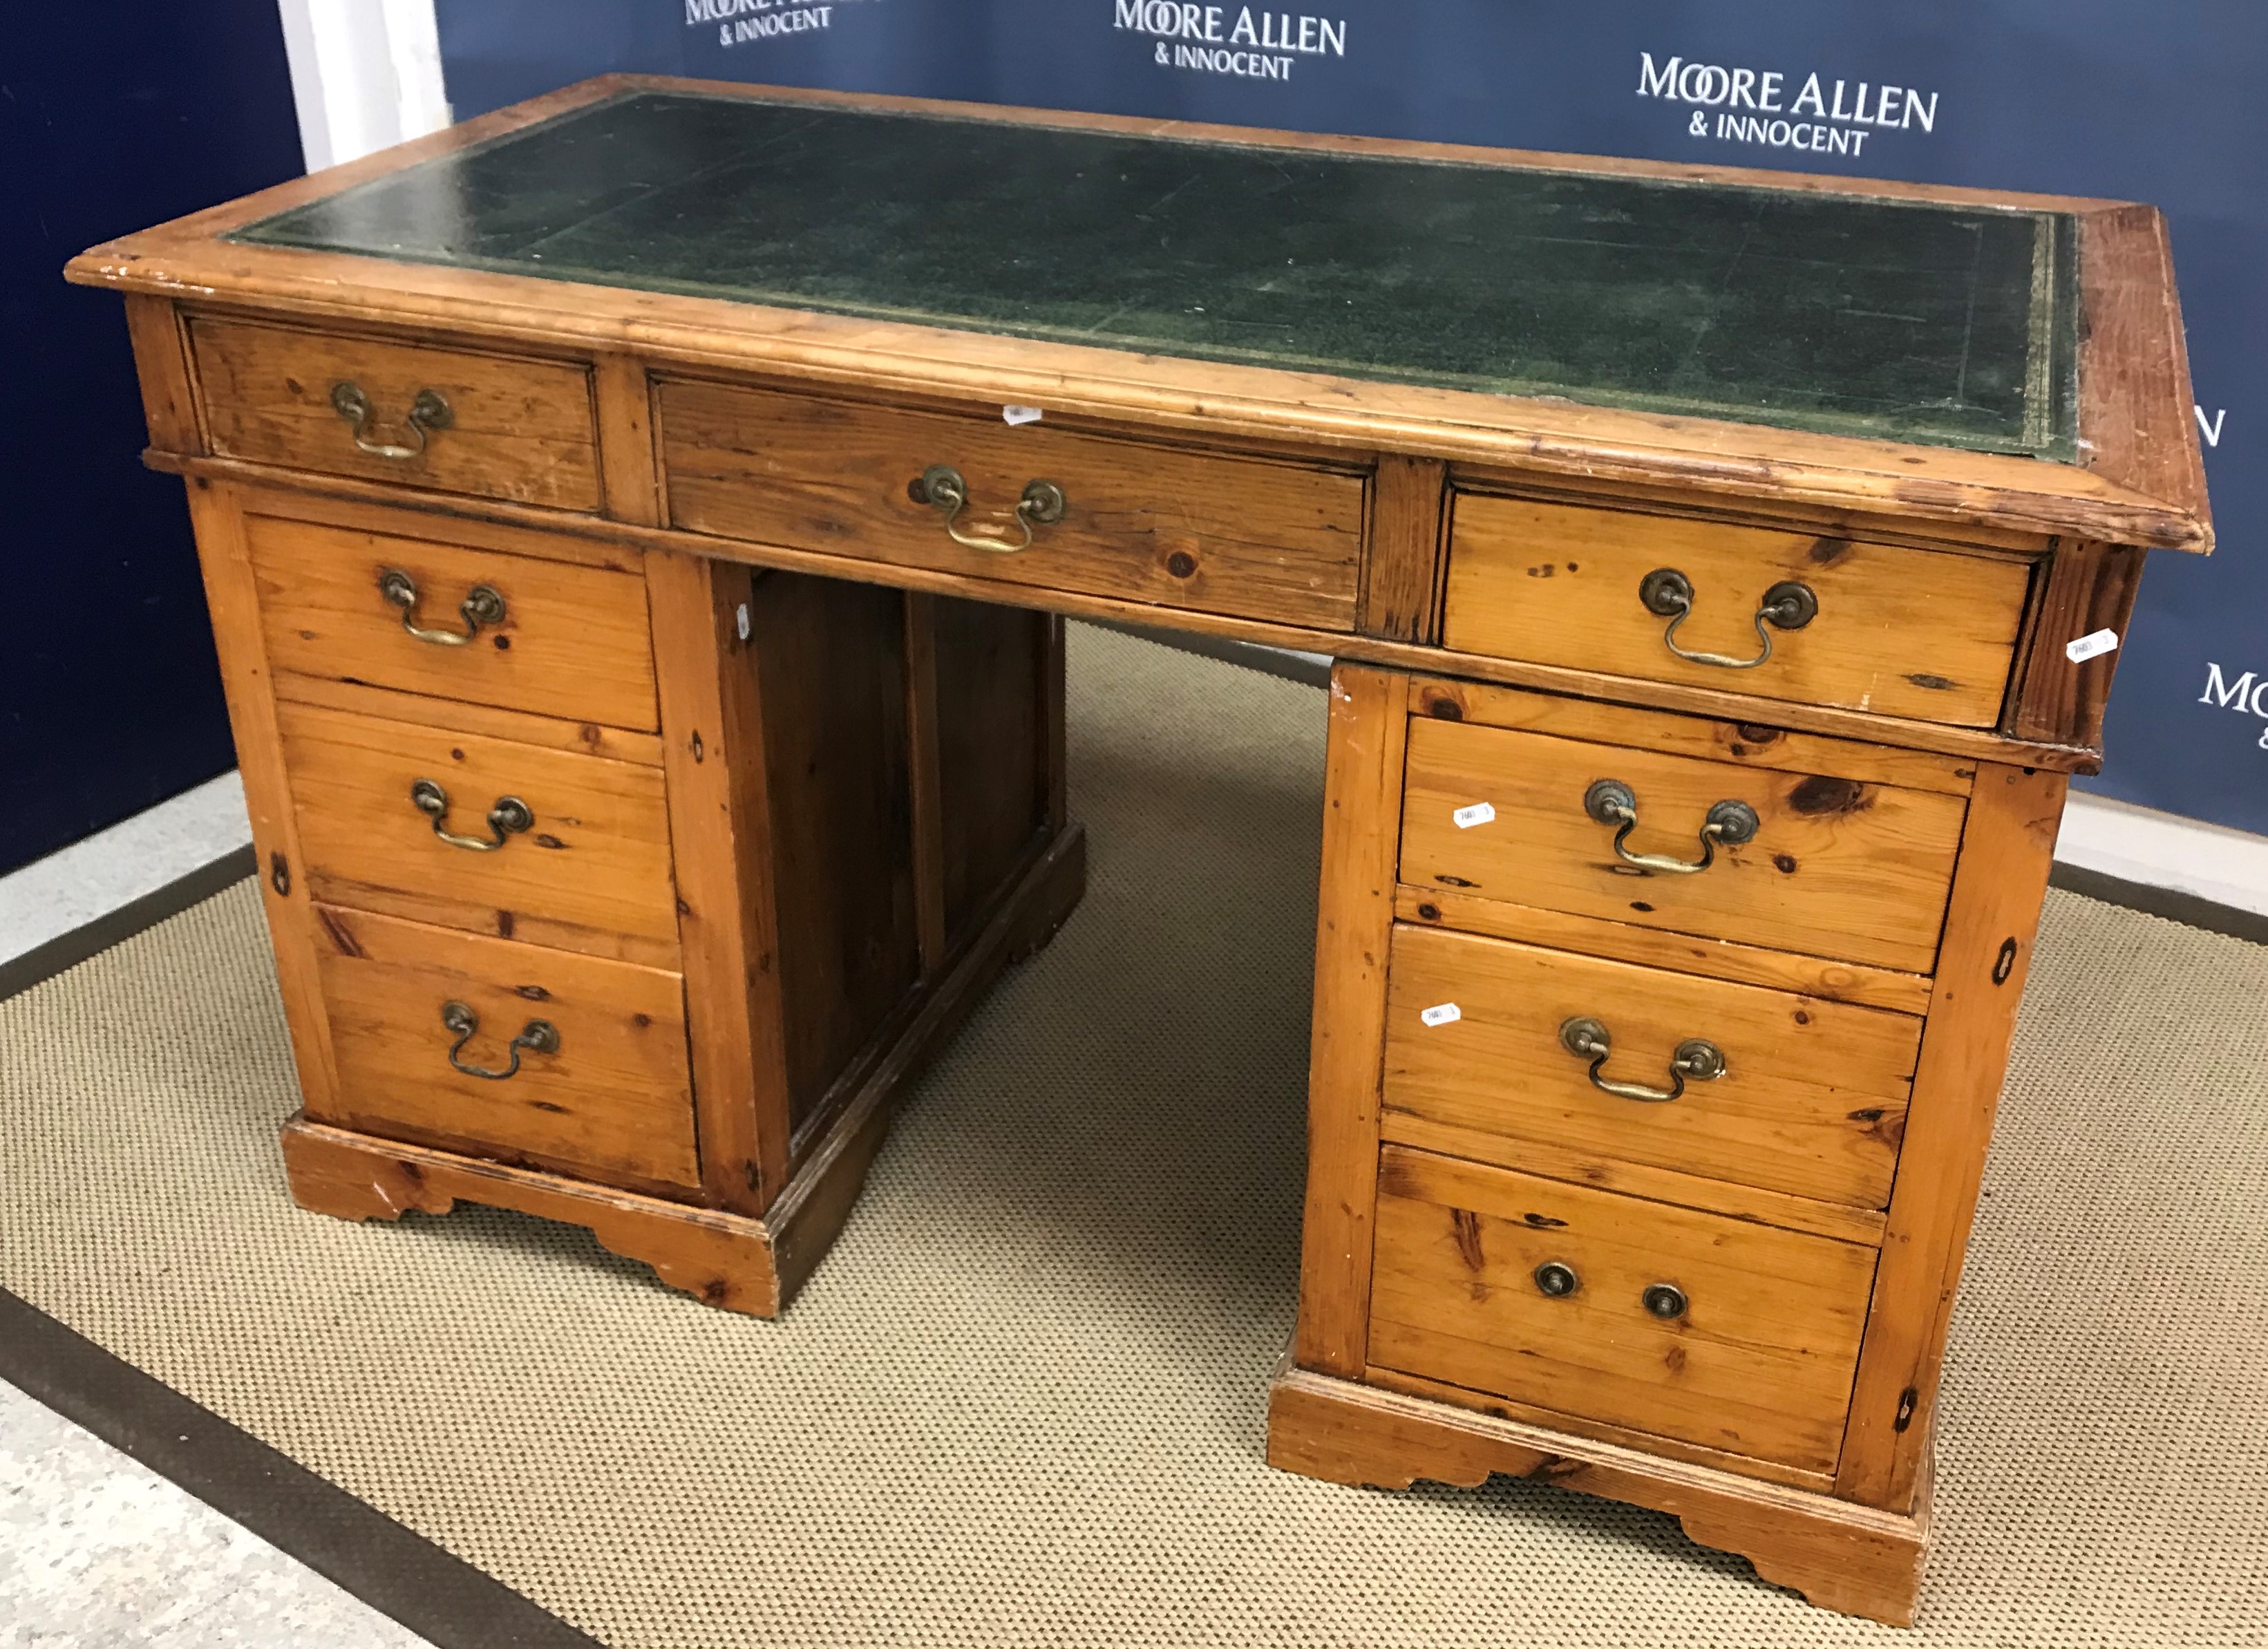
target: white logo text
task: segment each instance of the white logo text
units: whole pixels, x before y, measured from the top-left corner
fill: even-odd
[[[1152,57],[1159,65],[1255,78],[1289,79],[1297,56],[1345,56],[1347,20],[1239,7],[1233,23],[1227,7],[1184,0],[1115,0],[1115,28],[1150,35],[1158,40]]]
[[[1687,62],[1675,55],[1659,66],[1649,52],[1642,52],[1637,95],[1690,105],[1689,135],[1830,155],[1862,155],[1868,138],[1885,129],[1933,131],[1940,95],[1891,85],[1836,78],[1829,85],[1816,71],[1807,75],[1790,98],[1789,76],[1782,71]]]

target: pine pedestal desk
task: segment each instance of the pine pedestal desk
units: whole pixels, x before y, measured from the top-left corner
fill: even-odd
[[[1044,941],[1078,900],[1084,858],[1063,788],[1062,614],[1129,621],[1333,655],[1299,1328],[1270,1400],[1270,1460],[1348,1484],[1527,1474],[1660,1509],[1828,1608],[1909,1620],[1928,1529],[1931,1431],[1947,1325],[2068,777],[2093,770],[2115,654],[2070,644],[2125,625],[2145,551],[2211,546],[2182,335],[2161,220],[2137,205],[682,83],[599,80],[83,254],[70,276],[124,292],[157,466],[187,478],[305,1102],[283,1142],[296,1197],[350,1219],[487,1202],[577,1223],[716,1306],[776,1313],[842,1225],[903,1084],[1006,962]]]

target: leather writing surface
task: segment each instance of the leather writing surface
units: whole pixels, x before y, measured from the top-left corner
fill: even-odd
[[[1243,145],[673,92],[630,92],[253,225],[240,239],[1241,363],[1746,421],[1850,435],[2071,459],[2073,441],[2073,237],[2067,215]]]

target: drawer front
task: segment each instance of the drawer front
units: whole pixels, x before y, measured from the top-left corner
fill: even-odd
[[[1684,755],[1421,718],[1410,725],[1401,879],[1413,886],[1462,887],[1485,898],[1918,973],[1932,971],[1967,804],[1962,798],[1827,775],[1756,769]],[[1633,797],[1638,818],[1624,851],[1697,864],[1703,857],[1702,827],[1719,802],[1741,803],[1756,814],[1756,835],[1743,845],[1717,848],[1706,870],[1682,874],[1631,865],[1614,850],[1619,827],[1594,819],[1586,799],[1599,781],[1617,782]],[[1486,822],[1461,827],[1454,815],[1482,802],[1494,810]]]
[[[317,905],[318,968],[338,1073],[337,1113],[319,1119],[368,1132],[632,1185],[691,1189],[699,1184],[681,983],[678,974],[424,926],[392,917]],[[556,1030],[556,1048],[513,1047],[542,1024]],[[443,1018],[452,1003],[471,1011],[471,1033]],[[518,1071],[490,1078],[460,1068],[508,1071],[516,1055]]]
[[[888,409],[721,385],[669,381],[660,390],[660,433],[671,524],[695,532],[1148,603],[1344,631],[1352,629],[1363,528],[1364,482],[1352,475],[1256,460],[1193,453],[1028,424]],[[1021,538],[1018,503],[1033,482],[1049,482],[1062,491],[1062,518],[1034,526],[1029,548],[1012,554],[957,543],[951,532],[1011,546]],[[943,509],[912,496],[932,466],[951,466],[965,482],[966,503],[950,524]]]
[[[276,672],[364,683],[418,694],[639,731],[659,728],[644,579],[637,574],[267,516],[251,516],[246,521],[246,540],[258,585],[268,656]],[[393,572],[404,575],[416,597],[412,607],[390,599],[382,586]],[[502,615],[475,626],[464,608],[482,609],[482,590],[492,593]],[[459,644],[411,635],[410,623],[438,637],[471,637]]]
[[[1998,721],[2021,627],[2030,570],[2026,563],[1792,533],[1477,495],[1459,495],[1454,507],[1443,642],[1449,650],[1955,725],[1987,725]],[[1801,584],[1815,604],[1815,615],[1798,629],[1764,623],[1771,656],[1751,669],[1682,659],[1664,640],[1671,620],[1640,600],[1648,575],[1664,568],[1683,575],[1690,600],[1673,641],[1684,651],[1747,661],[1763,652],[1756,615],[1775,585]]]
[[[1808,1471],[1832,1472],[1838,1457],[1877,1254],[1874,1249],[1387,1145],[1381,1157],[1368,1362],[1373,1366],[1542,1408]],[[1546,1266],[1564,1267],[1571,1292],[1548,1293],[1537,1273]]]
[[[382,482],[571,511],[596,512],[600,497],[591,385],[586,367],[200,317],[189,328],[211,445],[218,455]],[[342,412],[337,397],[357,393],[368,413],[358,420]]]
[[[308,884],[315,900],[667,968],[679,957],[663,775],[654,768],[285,702],[277,714]]]
[[[1391,952],[1383,1103],[1388,1111],[1475,1131],[1492,1160],[1516,1163],[1524,1140],[1866,1209],[1886,1206],[1918,1054],[1921,1020],[1908,1016],[1424,927],[1397,926]],[[1599,1028],[1589,1037],[1565,1027],[1588,1020]],[[1602,1081],[1647,1092],[1614,1093],[1593,1080]]]

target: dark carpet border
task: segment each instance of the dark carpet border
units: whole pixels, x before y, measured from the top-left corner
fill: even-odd
[[[2256,944],[2268,944],[2268,916],[2223,904],[2191,894],[2122,879],[2060,861],[2051,867],[2049,885],[2105,902]]]
[[[248,843],[75,929],[0,963],[0,1001],[59,975],[98,953],[214,895],[257,872],[254,850]]]
[[[0,1291],[0,1377],[442,1649],[603,1649],[602,1645],[521,1595],[4,1289]]]

